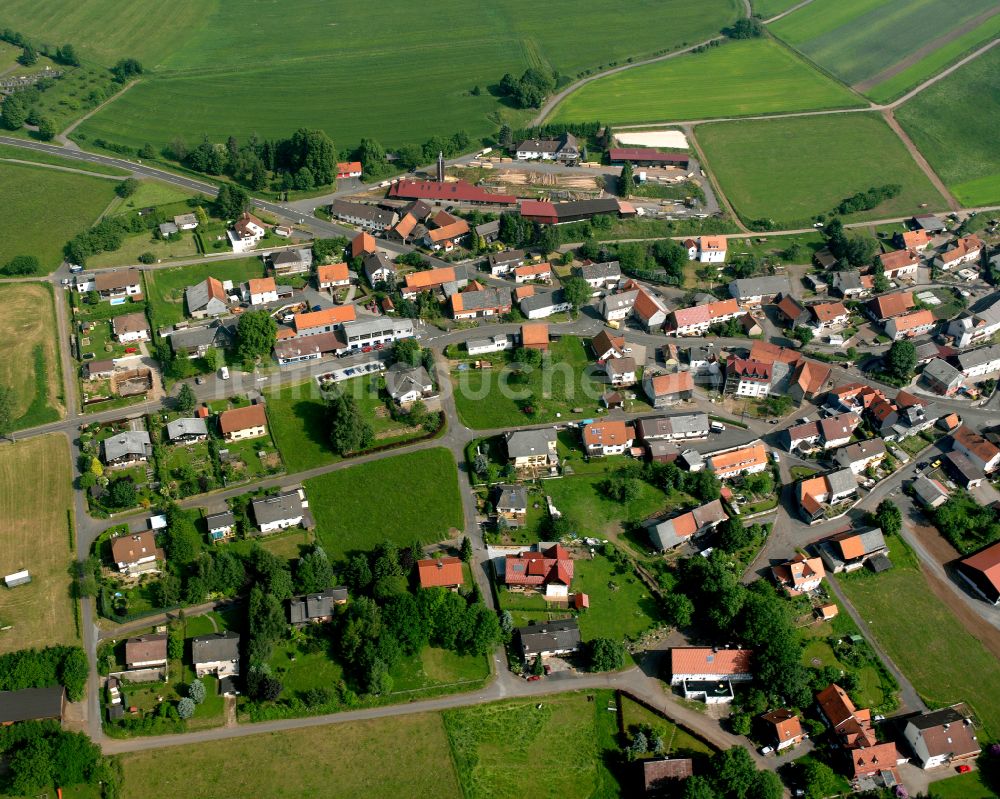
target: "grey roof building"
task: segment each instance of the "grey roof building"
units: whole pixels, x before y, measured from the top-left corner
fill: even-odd
[[[177,331],[170,334],[168,338],[173,353],[179,355],[185,355],[202,352],[206,349],[213,346],[224,348],[231,346],[235,342],[236,330],[236,323],[224,324],[217,322],[212,324]]]
[[[235,517],[233,513],[229,511],[214,514],[210,514],[205,517],[206,526],[209,531],[218,530],[231,527],[235,524]]]
[[[923,505],[931,508],[935,508],[947,501],[949,495],[943,486],[936,480],[931,479],[924,475],[920,475],[911,483],[911,487],[919,500]]]
[[[925,231],[933,233],[941,232],[945,230],[946,226],[943,220],[939,217],[933,214],[924,214],[913,217],[913,221],[917,226]]]
[[[64,694],[64,689],[60,686],[53,687],[31,688],[0,692],[0,725],[26,721],[37,721],[62,718]]]
[[[103,445],[105,463],[110,464],[121,461],[130,460],[146,460],[151,453],[151,445],[149,433],[145,431],[128,431],[116,434],[104,440]]]
[[[313,259],[311,249],[305,248],[297,248],[299,249],[286,250],[276,253],[272,256],[271,261],[272,265],[276,272],[280,272],[284,273],[308,270],[312,265]]]
[[[499,487],[499,495],[495,506],[498,512],[502,513],[506,512],[511,513],[522,513],[526,512],[528,499],[526,486],[519,484],[503,485]]]
[[[534,624],[516,629],[522,657],[526,661],[540,655],[545,656],[556,654],[566,654],[576,651],[581,646],[581,635],[575,618]]]
[[[188,313],[192,315],[207,316],[212,316],[224,314],[228,312],[227,296],[224,284],[213,278],[207,278],[203,281],[185,289],[185,301]]]
[[[519,306],[522,312],[529,318],[539,318],[571,309],[571,306],[565,299],[565,293],[561,288],[550,292],[536,293],[521,300]]]
[[[389,259],[387,255],[380,251],[374,253],[370,253],[364,256],[363,261],[363,270],[367,280],[372,285],[379,281],[384,281],[391,277],[395,277],[398,271],[396,265]]]
[[[531,430],[519,430],[506,433],[505,438],[508,455],[510,459],[527,458],[532,458],[550,455],[554,455],[557,438],[555,430],[548,428]]]
[[[285,492],[272,496],[254,500],[252,506],[254,517],[258,525],[262,530],[273,529],[298,523],[302,520],[304,513],[304,502],[300,489]]]
[[[857,490],[857,481],[856,477],[850,468],[843,468],[826,475],[827,482],[830,490],[831,495],[838,496],[842,494],[846,494]],[[882,531],[878,531],[880,536]]]
[[[375,229],[385,229],[394,225],[398,218],[396,212],[382,209],[376,206],[336,199],[330,205],[330,215],[350,222]]]
[[[202,664],[238,660],[240,637],[237,633],[226,631],[192,638],[192,659],[195,664]]]
[[[709,430],[709,422],[707,414],[702,412],[676,414],[660,417],[639,419],[636,424],[636,428],[639,438],[645,441],[664,439],[692,438],[707,437]]]
[[[948,362],[940,358],[934,358],[925,367],[920,377],[934,390],[943,394],[951,394],[961,385],[964,378],[962,373]]]
[[[787,293],[791,290],[788,278],[775,276],[767,276],[734,280],[729,285],[730,296],[736,299],[749,299],[760,297],[774,296],[780,293]]]
[[[413,367],[398,363],[388,369],[384,374],[386,390],[390,397],[398,402],[406,401],[414,399],[413,394],[424,395],[433,390],[433,383],[427,371],[422,365]]]
[[[523,250],[506,250],[506,251],[490,253],[487,257],[488,264],[490,268],[491,272],[497,270],[508,270],[524,263],[525,253]]]
[[[861,278],[860,272],[856,270],[836,271],[832,274],[831,284],[832,288],[844,295],[848,295],[852,293],[861,293],[864,289]]]
[[[665,551],[678,546],[693,537],[713,528],[729,517],[722,507],[721,500],[714,500],[703,505],[671,518],[651,521],[646,526],[651,542],[660,551]]]
[[[167,437],[171,442],[196,439],[201,439],[207,437],[208,433],[207,425],[204,419],[198,418],[181,418],[169,422],[166,427]]]
[[[289,608],[290,623],[297,625],[328,620],[332,617],[335,605],[346,603],[348,598],[348,589],[344,587],[332,587],[322,592],[301,596],[291,597]]]
[[[959,369],[964,373],[977,370],[977,368],[981,368],[1000,360],[1000,345],[992,345],[972,350],[959,353],[956,359],[958,361]]]
[[[874,438],[855,443],[836,450],[834,454],[834,461],[842,467],[849,468],[854,464],[860,463],[880,456],[884,457],[886,453],[885,443],[879,438]]]
[[[165,237],[178,233],[179,229],[177,225],[172,222],[159,223],[159,231],[162,236]]]
[[[608,261],[610,262],[593,263],[580,266],[577,270],[580,276],[589,282],[596,281],[602,281],[607,282],[619,280],[622,275],[619,261]]]

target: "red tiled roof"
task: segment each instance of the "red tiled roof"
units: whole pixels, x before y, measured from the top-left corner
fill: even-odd
[[[219,414],[219,424],[220,430],[224,435],[233,432],[260,426],[266,426],[267,422],[265,410],[263,405],[251,405],[225,411]]]
[[[895,325],[897,332],[903,332],[933,324],[935,320],[931,311],[927,309],[922,309],[904,314],[895,318]]]
[[[517,201],[517,197],[510,195],[494,194],[462,180],[441,182],[428,181],[400,180],[389,189],[389,197],[407,199],[423,199],[445,201],[460,201],[514,205]]]
[[[605,420],[607,421],[596,422],[586,425],[583,430],[583,441],[588,446],[613,446],[624,445],[635,437],[634,427],[628,426],[624,420]]]
[[[651,378],[652,388],[655,396],[662,396],[674,394],[687,391],[693,391],[694,386],[693,377],[691,372],[678,372],[678,373],[659,375]]]
[[[342,262],[328,265],[321,265],[316,269],[319,283],[344,281],[349,279],[349,269],[346,263]]]
[[[249,290],[252,295],[268,293],[276,291],[276,284],[274,278],[268,277],[264,278],[251,278],[248,282],[248,286]]]
[[[748,380],[763,383],[770,383],[772,375],[772,364],[751,360],[734,357],[727,360],[726,365],[727,375],[734,375],[738,377],[742,380]]]
[[[464,578],[461,558],[456,557],[444,557],[446,558],[421,560],[417,562],[419,580],[421,587],[449,587],[464,584]]]
[[[374,253],[376,250],[376,243],[374,237],[370,234],[366,232],[361,232],[351,240],[351,249],[352,257],[359,257],[368,253]]]
[[[725,649],[717,650],[707,647],[675,647],[670,650],[670,671],[671,675],[698,674],[709,674],[725,677],[751,673],[750,668],[751,651],[743,649]]]
[[[547,345],[549,342],[549,327],[547,323],[534,323],[530,324],[523,324],[521,328],[522,345],[526,347],[534,345]]]
[[[903,314],[914,307],[913,292],[900,292],[895,294],[885,295],[875,298],[869,301],[869,306],[878,319],[885,319]]]
[[[333,306],[320,311],[294,314],[294,323],[296,330],[300,332],[304,330],[338,324],[356,319],[355,305],[343,305],[341,306]]]
[[[428,270],[420,271],[407,274],[405,278],[407,289],[423,289],[435,287],[456,279],[454,267],[439,267]]]
[[[525,585],[538,586],[553,582],[569,585],[574,575],[574,565],[565,549],[557,544],[542,552],[522,552],[515,555],[508,555],[505,559],[505,583],[509,585]]]
[[[739,305],[735,298],[691,307],[684,309],[677,309],[672,313],[677,328],[706,323],[711,324],[717,320],[727,317],[731,317],[739,313]]]
[[[609,148],[609,158],[611,162],[620,161],[643,161],[682,164],[687,164],[689,160],[689,155],[681,153],[665,153],[652,148]]]

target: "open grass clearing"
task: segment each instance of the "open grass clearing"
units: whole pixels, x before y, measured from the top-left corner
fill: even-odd
[[[722,189],[744,221],[770,218],[778,228],[808,227],[816,214],[828,214],[841,200],[872,187],[896,183],[903,187],[899,195],[873,209],[843,217],[846,222],[919,214],[922,204],[927,203],[925,211],[946,208],[945,202],[887,124],[875,114],[857,114],[716,123],[699,126],[697,136]]]
[[[183,794],[209,799],[227,799],[235,795],[270,797],[274,799],[300,799],[305,796],[348,798],[366,794],[374,796],[434,796],[443,799],[460,799],[462,793],[450,758],[448,741],[440,714],[417,714],[363,722],[354,722],[177,747],[123,756],[124,781],[123,798],[132,799]],[[309,752],[310,767],[289,768],[289,763],[300,761],[303,752]]]
[[[457,478],[457,467],[451,453],[443,448],[434,448],[385,458],[339,470],[305,481],[305,487],[316,522],[317,537],[332,560],[357,551],[368,552],[387,538],[402,546],[407,546],[418,540],[425,544],[456,536],[463,527],[463,513]]]
[[[72,519],[72,476],[68,443],[63,435],[53,434],[0,446],[0,560],[6,574],[25,569],[31,573],[32,583],[0,591],[0,626],[11,625],[11,629],[0,632],[0,653],[33,647],[75,643],[77,639],[70,589],[69,566],[74,557]]]
[[[620,124],[670,120],[699,119],[856,106],[864,103],[859,97],[820,72],[789,49],[770,39],[728,41],[722,46],[621,72],[591,82],[572,94],[557,107],[553,120],[579,122],[597,119]]]
[[[144,275],[146,296],[151,307],[151,313],[157,327],[166,327],[184,320],[186,313],[184,294],[186,287],[198,284],[210,276],[222,281],[232,280],[235,290],[240,283],[250,279],[264,276],[264,265],[260,257],[253,257],[221,260],[209,263],[146,271]]]
[[[631,737],[641,726],[648,726],[658,733],[666,746],[666,755],[672,757],[690,757],[703,759],[715,753],[715,749],[701,739],[696,737],[667,718],[626,696],[618,695],[623,728]]]
[[[934,782],[932,786],[933,795],[939,799],[996,799],[996,793],[984,784],[981,771],[973,771],[973,772],[955,776],[942,780]]]
[[[997,79],[1000,68],[1000,46],[994,48],[919,94],[896,111],[897,119],[941,178],[963,204],[970,206],[1000,203],[1000,150],[997,146],[996,132],[1000,123],[1000,90]]]
[[[801,2],[801,0],[752,0],[752,7],[754,15],[758,16],[764,19],[768,19],[786,11]]]
[[[854,84],[877,75],[901,61],[931,40],[944,35],[994,7],[994,0],[971,0],[958,4],[943,0],[815,0],[769,27],[770,31],[797,48],[804,54],[848,84]]]
[[[5,198],[4,213],[0,218],[0,265],[19,255],[33,255],[38,258],[44,272],[51,272],[61,264],[63,245],[76,234],[88,228],[115,197],[113,181],[49,169],[44,167],[0,162],[0,194]]]
[[[0,286],[0,300],[3,304],[4,313],[0,318],[0,384],[12,389],[14,429],[22,429],[58,420],[65,413],[60,356],[56,332],[54,299],[51,287],[41,283],[12,283]]]
[[[65,158],[45,152],[15,146],[7,144],[0,144],[0,159],[7,159],[25,161],[38,164],[63,167],[123,178],[128,177],[129,173],[124,170],[102,164],[82,161],[70,158]]]
[[[197,257],[198,251],[193,234],[189,232],[182,232],[179,237],[168,240],[156,239],[152,231],[127,236],[123,239],[121,247],[117,250],[96,255],[88,259],[88,266],[92,268],[103,268],[138,264],[142,255],[149,253],[153,255],[157,262],[167,260],[193,258]]]

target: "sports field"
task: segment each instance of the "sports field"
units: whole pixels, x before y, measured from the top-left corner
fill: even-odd
[[[77,129],[77,134],[133,146],[164,145],[179,135],[195,145],[203,133],[222,143],[230,136],[284,137],[302,125],[323,128],[339,146],[354,146],[366,135],[392,146],[465,130],[473,137],[495,132],[503,116],[520,121],[530,115],[502,105],[488,90],[507,72],[519,73],[530,65],[555,70],[571,79],[582,71],[675,48],[709,38],[738,16],[736,0],[643,0],[618,7],[593,0],[557,0],[542,7],[506,0],[488,4],[428,0],[416,8],[400,0],[365,5],[341,0],[296,0],[290,3],[250,0],[240,6],[240,18],[251,24],[235,24],[231,6],[218,0],[206,3],[183,0],[177,21],[158,12],[145,18],[134,5],[114,0],[122,9],[121,21],[101,0],[75,3],[73,41],[100,41],[91,54],[110,63],[112,55],[139,55],[148,71],[143,80]],[[55,36],[44,22],[71,33],[56,16],[69,0],[46,0],[42,15],[26,0],[15,0],[5,12],[5,22],[29,34]]]
[[[91,225],[114,197],[115,180],[85,176],[41,167],[0,162],[0,196],[4,197],[4,211],[0,218],[0,266],[16,255],[35,255],[46,272],[54,271],[61,263],[63,246],[73,236]]]
[[[729,42],[704,52],[689,54],[614,74],[587,84],[564,100],[555,111],[556,121],[585,121],[597,119],[615,124],[707,118],[821,109],[862,105],[864,101],[816,69],[787,48],[769,38]]]
[[[978,206],[1000,202],[1000,147],[997,140],[997,132],[1000,128],[1000,46],[994,48],[919,94],[896,111],[896,117],[940,177],[965,206]]]
[[[946,0],[815,0],[770,26],[770,30],[848,84],[855,84],[881,74],[932,40],[942,37],[994,8],[996,0],[967,0],[957,3]]]
[[[843,199],[868,188],[888,184],[901,184],[900,195],[868,211],[844,217],[846,221],[899,217],[919,212],[921,203],[928,203],[929,210],[946,208],[945,202],[886,123],[876,114],[855,113],[813,117],[716,123],[699,126],[695,133],[723,190],[743,220],[773,219],[778,229],[809,227],[815,214],[828,213]]]
[[[5,574],[28,569],[33,582],[14,588],[0,590],[0,628],[10,625],[11,629],[0,632],[0,654],[30,647],[75,643],[77,639],[70,593],[69,564],[74,555],[70,542],[72,533],[69,514],[72,508],[72,480],[69,445],[64,435],[53,434],[0,446],[0,563]]]
[[[13,391],[13,407],[14,429],[21,429],[55,421],[62,417],[64,408],[59,354],[57,348],[55,313],[51,286],[40,283],[11,283],[0,285],[0,301],[4,311],[0,318],[0,383]]]

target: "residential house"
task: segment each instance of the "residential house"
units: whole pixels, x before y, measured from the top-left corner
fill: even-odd
[[[546,470],[551,471],[558,467],[557,441],[556,432],[552,428],[508,431],[504,436],[508,459],[516,469]]]
[[[257,278],[248,280],[245,295],[252,306],[262,305],[277,302],[278,298],[277,286],[273,277]]]
[[[526,264],[513,268],[512,272],[514,276],[515,283],[520,284],[532,281],[550,282],[552,276],[550,263],[544,262],[542,263]]]
[[[220,433],[227,442],[256,438],[267,435],[267,419],[264,406],[260,404],[253,404],[239,408],[224,411],[218,415],[218,421]]]
[[[817,694],[816,699],[818,709],[822,717],[845,748],[850,749],[876,746],[877,740],[872,723],[870,709],[857,709],[844,689],[832,682],[827,688]]]
[[[932,238],[927,231],[920,229],[913,231],[907,231],[900,233],[895,233],[893,237],[893,244],[898,248],[905,250],[911,250],[921,254],[930,245]]]
[[[932,312],[926,308],[890,318],[885,323],[885,334],[894,341],[906,338],[912,338],[929,333],[934,329],[936,322]]]
[[[954,338],[954,347],[964,349],[974,345],[990,341],[1000,329],[1000,300],[994,300],[985,305],[978,303],[972,307],[978,309],[964,311],[956,318],[949,323],[946,333]]]
[[[873,287],[873,279],[869,276],[862,276],[858,270],[845,270],[832,273],[830,285],[832,289],[845,299],[855,299],[869,295]]]
[[[961,374],[967,378],[978,377],[1000,370],[1000,345],[993,345],[969,351],[959,353],[956,358]]]
[[[227,231],[227,236],[234,253],[245,253],[253,250],[266,234],[266,229],[262,221],[250,213],[245,211]]]
[[[145,314],[141,312],[121,315],[113,318],[112,327],[115,339],[121,343],[125,344],[150,340],[150,333],[148,324]]]
[[[394,226],[398,219],[397,213],[377,206],[337,199],[332,202],[329,208],[330,215],[335,218],[371,232],[382,232]]]
[[[236,533],[236,522],[234,514],[230,511],[220,512],[221,513],[210,514],[205,517],[206,526],[211,542],[216,542],[234,538]]]
[[[418,579],[421,588],[429,588],[438,587],[453,591],[457,591],[464,583],[463,562],[459,557],[441,557],[443,558],[424,559],[417,562]]]
[[[483,288],[476,290],[469,290],[464,292],[451,294],[450,301],[452,315],[455,320],[493,317],[509,313],[511,309],[511,299],[510,290],[503,288]]]
[[[153,452],[149,433],[145,431],[125,431],[120,433],[113,434],[102,442],[102,452],[104,465],[111,468],[128,467],[137,463],[146,463]]]
[[[172,444],[189,443],[203,441],[208,438],[208,430],[205,420],[201,418],[178,418],[167,423],[166,432],[167,440]]]
[[[878,743],[873,746],[853,748],[846,752],[852,766],[852,784],[862,790],[882,788],[892,788],[900,784],[900,780],[897,766],[906,759],[901,759],[894,742]]]
[[[833,368],[815,361],[810,361],[803,358],[799,361],[792,374],[791,381],[786,393],[795,401],[800,403],[806,400],[813,400],[821,393],[828,382]]]
[[[916,280],[920,260],[916,251],[904,249],[887,252],[879,255],[879,260],[885,276],[888,280]]]
[[[957,240],[953,247],[941,253],[934,261],[935,265],[944,271],[949,271],[965,264],[978,264],[983,248],[983,243],[974,233]]]
[[[947,707],[938,710],[928,711],[909,718],[903,732],[903,736],[916,756],[923,769],[929,769],[973,760],[980,754],[981,750],[975,725],[971,719],[958,711],[957,707]]]
[[[167,338],[174,356],[191,359],[203,357],[210,348],[215,347],[224,349],[230,347],[235,343],[237,326],[235,320],[226,323],[216,320],[207,325],[188,328],[171,332]]]
[[[522,266],[525,262],[525,253],[521,250],[507,250],[500,252],[492,252],[488,254],[487,259],[488,267],[491,275],[495,277],[503,277],[509,274],[514,268]]]
[[[127,575],[134,575],[158,570],[157,561],[165,559],[163,550],[157,548],[153,531],[144,531],[136,534],[124,534],[111,539],[111,557],[120,572]]]
[[[369,232],[361,232],[352,238],[350,245],[350,255],[351,259],[365,256],[376,252],[376,243],[374,238]]]
[[[412,239],[422,239],[426,233],[426,229],[412,213],[405,213],[392,228],[385,233],[386,238],[404,243],[408,243]]]
[[[776,565],[771,568],[772,575],[779,586],[784,589],[787,595],[793,597],[813,591],[820,586],[825,575],[825,570],[821,557],[809,557],[800,553],[785,563]]]
[[[349,286],[351,282],[351,274],[346,263],[341,262],[339,263],[319,265],[316,271],[317,288],[321,290],[327,289],[331,290],[336,288]]]
[[[780,751],[799,744],[807,737],[801,725],[799,717],[793,712],[785,707],[761,715],[761,720],[769,731],[770,739],[775,745],[775,750]]]
[[[757,473],[766,470],[768,463],[767,453],[764,444],[758,443],[737,448],[726,452],[713,455],[708,458],[708,468],[721,480],[732,478],[737,476]]]
[[[698,240],[698,260],[702,263],[722,263],[726,261],[727,247],[727,240],[725,236],[701,236]]]
[[[361,162],[338,162],[336,165],[336,177],[338,180],[352,178],[362,178],[363,171]]]
[[[660,299],[647,291],[639,289],[632,310],[635,317],[643,326],[647,332],[652,332],[662,327],[666,320],[667,312],[666,308]]]
[[[341,326],[342,338],[348,350],[362,350],[366,347],[373,347],[390,344],[402,339],[413,338],[415,334],[412,319],[394,319],[383,317],[373,319],[368,319],[344,322]]]
[[[877,465],[883,461],[887,454],[885,444],[880,437],[861,441],[839,449],[834,452],[833,461],[843,468],[850,468],[854,474],[859,475],[866,471],[870,466]]]
[[[192,659],[197,678],[213,675],[221,679],[230,678],[239,675],[239,649],[240,637],[237,633],[225,631],[192,638],[191,645]]]
[[[602,331],[590,341],[590,347],[597,361],[602,362],[610,358],[620,358],[631,353],[631,347],[626,346],[624,336],[610,334],[606,329]]]
[[[503,581],[509,588],[517,590],[531,589],[543,592],[548,601],[568,601],[568,592],[574,573],[573,560],[561,545],[555,544],[539,552],[524,551],[504,557]]]
[[[140,272],[135,269],[101,271],[93,278],[92,288],[97,291],[101,298],[111,300],[114,305],[128,298],[141,298],[142,290],[142,281]],[[89,291],[91,284],[87,283],[77,284],[87,286],[81,291]]]
[[[307,524],[308,503],[303,489],[299,488],[253,500],[251,504],[254,518],[261,533],[268,533],[287,528]]]
[[[1000,464],[1000,448],[966,425],[962,425],[951,434],[952,448],[968,457],[977,467],[987,474],[992,473]]]
[[[694,412],[655,417],[647,417],[636,421],[636,432],[639,439],[645,442],[662,440],[669,441],[707,438],[709,434],[709,420],[707,414],[703,412]]]
[[[611,262],[589,263],[576,268],[577,275],[584,279],[593,290],[601,291],[615,286],[623,279],[619,261],[609,261]]]
[[[334,615],[336,606],[346,604],[348,599],[348,589],[344,587],[331,587],[323,591],[301,596],[293,596],[289,603],[289,621],[293,626],[302,627],[308,624],[326,623],[332,620]]]
[[[756,361],[734,357],[730,357],[726,362],[726,376],[725,391],[739,396],[760,398],[768,396],[770,391],[772,375],[772,365]]]
[[[933,509],[938,507],[946,502],[949,495],[947,490],[938,480],[930,478],[925,475],[919,475],[911,484],[911,488],[922,506]]]
[[[185,213],[187,214],[175,215],[173,218],[173,223],[177,228],[179,230],[184,231],[196,229],[198,226],[198,221],[196,215],[193,213]]]
[[[738,317],[743,313],[735,299],[712,302],[674,311],[669,316],[667,320],[667,330],[679,336],[685,336],[704,335],[713,325],[723,323]]]
[[[386,390],[390,397],[398,404],[402,406],[407,406],[419,400],[425,399],[435,395],[433,382],[425,367],[421,365],[411,366],[401,363],[394,363],[384,374]]]
[[[116,368],[114,359],[106,359],[102,360],[87,361],[83,365],[84,378],[90,381],[110,379],[114,375]]]
[[[810,318],[809,323],[817,332],[832,328],[840,327],[849,324],[849,312],[842,302],[829,302],[827,303],[819,303],[808,307]]]
[[[526,349],[533,349],[545,352],[549,350],[549,326],[545,323],[522,324],[520,335],[521,346]]]
[[[819,429],[824,451],[847,445],[861,420],[858,416],[852,413],[845,413],[819,420]]]
[[[580,159],[580,148],[576,137],[572,134],[567,132],[557,139],[530,139],[520,142],[516,147],[516,160],[552,160],[572,165]]]
[[[512,484],[508,485],[500,485],[497,489],[497,496],[494,505],[496,512],[498,525],[506,525],[512,527],[523,527],[526,519],[528,499],[527,490],[522,484]]]
[[[469,283],[465,268],[456,266],[454,267],[439,267],[410,273],[405,276],[405,285],[401,287],[402,297],[412,299],[422,292],[438,290],[448,284],[454,284],[457,290],[463,288]]]
[[[933,391],[944,396],[950,396],[956,393],[964,384],[963,373],[948,362],[940,358],[935,358],[926,365],[921,373],[920,380]]]
[[[310,332],[309,334],[298,337],[279,338],[273,348],[274,356],[280,366],[318,360],[325,355],[333,353],[346,352],[347,348],[345,343],[336,332]]]
[[[374,288],[377,283],[382,282],[388,283],[394,282],[397,274],[397,268],[383,252],[373,252],[363,255],[363,270],[368,283]]]
[[[733,698],[733,683],[750,682],[754,678],[750,665],[752,653],[744,649],[722,649],[706,647],[674,647],[669,650],[669,662],[670,682],[671,686],[681,686],[685,699],[700,699],[708,704],[729,703]]]
[[[499,237],[499,220],[494,220],[490,222],[486,222],[476,226],[474,229],[476,236],[484,240],[488,244],[495,242]]]
[[[743,307],[757,307],[779,294],[788,293],[791,288],[787,277],[770,276],[766,277],[747,278],[734,280],[729,285],[730,296],[738,301]]]
[[[961,560],[957,565],[957,571],[970,586],[989,603],[1000,606],[1000,542],[996,542],[976,553]]]
[[[847,467],[826,474],[801,480],[796,487],[796,493],[800,514],[807,523],[812,524],[823,520],[828,509],[856,495],[858,486],[856,475]]]
[[[785,440],[785,444],[788,451],[792,452],[800,448],[812,448],[819,443],[821,438],[818,422],[804,422],[790,427],[782,431],[781,435]]]
[[[158,634],[146,635],[127,639],[125,643],[125,665],[128,670],[152,668],[167,668],[167,650],[168,634]]]
[[[601,300],[598,310],[605,322],[621,322],[628,318],[631,314],[640,292],[636,289],[607,295]]]
[[[637,367],[635,359],[630,356],[627,357],[610,359],[603,364],[603,368],[610,384],[617,387],[622,387],[634,385],[636,381],[636,371]]]
[[[775,299],[774,305],[780,318],[784,320],[788,327],[793,328],[807,325],[810,321],[810,315],[805,306],[789,294],[779,294]]]
[[[874,321],[884,323],[893,317],[900,316],[909,312],[915,307],[912,291],[905,291],[892,294],[881,295],[870,300],[866,303],[866,312]]]
[[[669,406],[681,401],[691,399],[693,395],[694,383],[691,372],[678,372],[670,374],[653,375],[647,370],[644,374],[642,383],[643,389],[655,408],[661,408]]]
[[[307,248],[296,248],[273,253],[270,260],[275,275],[286,276],[306,273],[311,269],[313,261],[312,250]]]
[[[507,334],[499,334],[483,339],[470,339],[466,341],[466,346],[469,356],[473,355],[490,354],[512,349],[514,345],[514,337]]]
[[[881,529],[874,527],[854,531],[850,530],[836,534],[821,542],[818,548],[827,569],[835,574],[854,571],[863,567],[866,562],[879,557],[884,558],[889,552]]]
[[[722,506],[721,500],[713,500],[703,505],[678,515],[664,519],[659,518],[650,520],[645,523],[646,531],[655,550],[663,552],[673,549],[695,537],[710,531],[729,518]]]
[[[449,223],[427,231],[423,239],[424,245],[434,250],[442,250],[449,252],[469,234],[469,226],[467,221],[463,219],[455,219]]]
[[[561,288],[550,292],[534,293],[520,300],[519,306],[522,313],[529,319],[535,319],[546,318],[555,314],[569,312],[572,308],[572,304],[566,301],[564,292]]]
[[[65,690],[61,685],[52,687],[30,688],[8,691],[0,691],[0,726],[5,727],[16,723],[28,721],[62,721],[65,702]]]
[[[594,457],[622,454],[631,449],[635,438],[635,428],[621,420],[607,420],[588,424],[583,429],[583,442],[587,454]]]
[[[230,302],[225,284],[215,278],[210,277],[200,283],[187,287],[185,291],[185,299],[188,315],[194,318],[202,318],[219,316],[228,313]]]
[[[549,621],[527,625],[516,630],[516,639],[523,661],[526,665],[538,658],[567,655],[577,652],[581,647],[582,641],[576,618],[568,618],[563,620]]]
[[[673,796],[679,794],[681,783],[693,775],[693,761],[689,758],[656,758],[639,761],[642,772],[642,784],[645,797]]]

